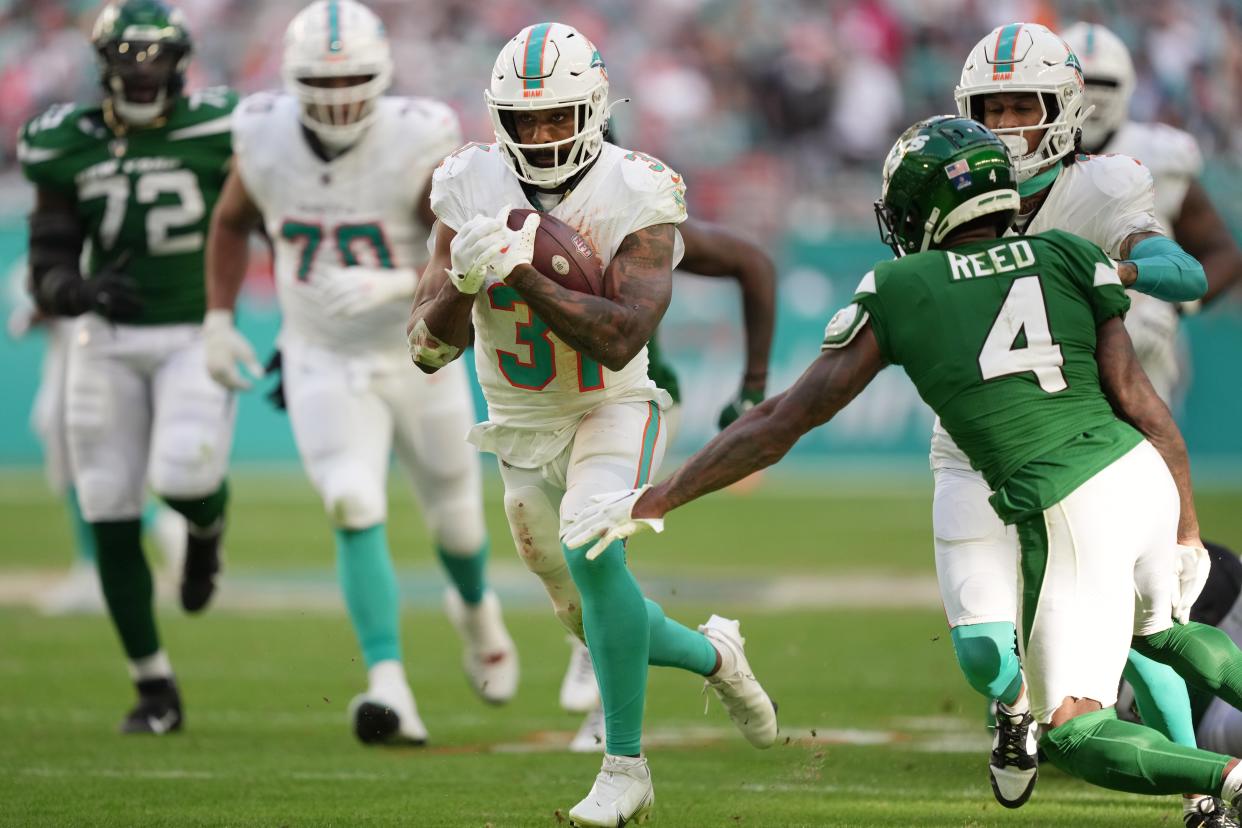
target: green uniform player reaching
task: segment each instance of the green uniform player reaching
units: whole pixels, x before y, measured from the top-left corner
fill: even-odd
[[[106,603],[126,653],[140,699],[121,725],[124,732],[164,733],[182,727],[181,703],[168,658],[160,646],[153,613],[151,574],[140,543],[140,518],[147,484],[189,523],[180,601],[188,612],[202,611],[214,593],[227,493],[225,478],[235,410],[233,397],[210,380],[205,361],[201,323],[205,309],[203,253],[209,216],[223,184],[231,156],[230,117],[237,96],[222,88],[185,96],[182,91],[192,43],[180,13],[158,0],[119,0],[103,8],[91,37],[100,61],[105,96],[100,107],[56,106],[31,120],[22,129],[19,154],[25,174],[37,188],[35,209],[30,218],[31,288],[40,311],[51,316],[77,317],[67,377],[67,426],[75,489],[96,543],[99,575]]]
[[[802,434],[828,420],[855,397],[886,364],[900,364],[995,492],[991,502],[998,515],[1016,527],[1021,544],[1022,596],[1018,631],[1029,689],[1020,701],[1042,727],[1041,745],[1052,762],[1070,774],[1104,787],[1146,794],[1202,792],[1239,804],[1242,776],[1237,759],[1172,743],[1155,730],[1117,720],[1112,706],[1130,645],[1235,705],[1242,703],[1242,653],[1216,628],[1173,621],[1173,610],[1202,586],[1179,581],[1179,545],[1193,559],[1201,546],[1184,442],[1135,358],[1121,318],[1129,306],[1114,263],[1093,245],[1058,231],[1024,238],[1000,238],[1020,204],[1012,164],[1001,140],[976,121],[942,116],[918,123],[902,135],[885,162],[883,196],[876,208],[885,237],[901,258],[878,265],[861,281],[853,303],[835,316],[826,330],[823,353],[790,389],[758,406],[706,446],[663,484],[601,497],[570,522],[562,535],[566,544],[609,543],[645,528],[660,530],[667,511],[778,461]]]

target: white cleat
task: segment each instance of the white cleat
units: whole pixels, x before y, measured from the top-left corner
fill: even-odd
[[[519,664],[517,650],[503,622],[499,600],[493,591],[488,590],[478,605],[472,606],[465,604],[457,590],[451,587],[445,591],[445,611],[464,643],[463,666],[471,685],[483,700],[492,704],[505,704],[516,695],[519,678]]]
[[[606,740],[605,717],[601,707],[597,707],[588,714],[569,745],[569,751],[576,753],[601,753],[605,751]]]
[[[588,795],[570,810],[568,823],[576,828],[620,828],[629,824],[643,824],[649,820],[655,800],[651,777],[646,757],[627,757],[605,754],[601,769]]]
[[[559,699],[561,707],[569,713],[589,713],[599,707],[601,702],[598,685],[590,654],[586,646],[576,636],[570,635],[566,638],[570,642],[571,650],[570,661],[560,687]]]
[[[428,733],[418,713],[415,701],[399,661],[383,661],[371,669],[371,683],[368,691],[352,698],[347,714],[357,738],[365,744],[422,745],[427,742]]]
[[[739,621],[712,615],[706,623],[698,628],[713,644],[721,657],[721,667],[716,673],[706,678],[706,684],[712,688],[728,712],[735,725],[753,746],[762,749],[772,746],[777,738],[778,730],[776,706],[753,675],[744,651],[744,640],[740,634]]]
[[[98,614],[104,612],[105,604],[101,586],[95,564],[77,559],[72,565],[68,573],[62,580],[39,596],[38,607],[42,614],[52,616],[80,614]]]
[[[1038,777],[1038,747],[1035,724],[1030,712],[1014,713],[996,703],[996,728],[993,747],[989,763],[989,776],[994,795],[998,802],[1006,808],[1018,808],[1025,804],[1031,796]]]

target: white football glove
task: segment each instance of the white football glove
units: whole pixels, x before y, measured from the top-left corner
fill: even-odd
[[[504,234],[504,242],[497,252],[497,256],[491,262],[489,267],[502,281],[507,279],[515,267],[522,265],[530,265],[533,257],[536,236],[541,217],[537,212],[529,214],[519,230],[512,230],[507,227],[508,215],[512,208],[506,205],[498,214],[496,219]]]
[[[465,223],[453,239],[450,246],[451,266],[447,273],[454,286],[463,294],[474,295],[482,288],[488,264],[498,255],[506,240],[504,225],[491,216],[476,216]]]
[[[245,390],[251,387],[253,380],[246,378],[238,369],[239,362],[254,379],[261,378],[265,373],[248,341],[234,328],[232,311],[221,309],[212,309],[207,312],[202,326],[208,371],[213,380],[231,390]]]
[[[325,303],[325,309],[331,314],[337,316],[359,316],[397,299],[412,298],[418,281],[414,270],[409,268],[381,268],[352,266],[327,268],[315,278]]]
[[[1178,592],[1174,595],[1173,610],[1173,617],[1182,624],[1189,623],[1191,608],[1205,586],[1210,570],[1210,557],[1205,548],[1177,544],[1175,569],[1178,580]]]
[[[663,519],[634,518],[631,514],[634,505],[642,494],[650,488],[649,484],[637,489],[598,495],[591,498],[591,503],[570,520],[561,534],[562,542],[570,548],[577,548],[593,540],[599,539],[586,553],[587,560],[594,560],[614,541],[627,538],[647,528],[658,533],[663,531]]]

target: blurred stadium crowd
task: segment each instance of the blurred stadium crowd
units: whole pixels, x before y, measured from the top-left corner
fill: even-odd
[[[869,223],[878,162],[900,128],[919,117],[948,110],[963,58],[982,33],[1013,19],[1042,22],[1055,30],[1079,19],[1106,23],[1133,49],[1139,80],[1131,112],[1137,120],[1163,120],[1195,133],[1209,158],[1236,160],[1242,156],[1242,6],[1235,0],[1094,0],[511,0],[502,4],[469,0],[375,0],[372,5],[390,27],[398,69],[394,93],[433,95],[457,108],[470,139],[491,140],[481,93],[499,45],[523,26],[544,19],[562,20],[590,34],[608,62],[614,98],[633,97],[615,110],[619,141],[662,157],[689,178],[692,212],[772,239],[782,228],[817,234],[840,224]],[[95,0],[0,0],[0,180],[13,181],[16,132],[25,118],[54,102],[97,96],[97,69],[87,38],[99,5]],[[281,34],[302,0],[180,0],[197,42],[191,85],[228,84],[248,93],[278,85]]]

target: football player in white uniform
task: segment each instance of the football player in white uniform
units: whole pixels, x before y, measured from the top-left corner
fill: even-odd
[[[245,272],[250,232],[261,224],[274,245],[278,295],[284,318],[280,339],[285,401],[301,458],[334,527],[341,589],[368,668],[369,689],[351,702],[350,715],[356,735],[364,742],[423,743],[427,737],[401,662],[398,591],[385,529],[387,469],[393,448],[410,478],[453,586],[446,593],[446,607],[466,646],[465,667],[474,689],[488,702],[505,703],[515,694],[518,678],[517,654],[485,577],[487,545],[477,456],[464,441],[475,418],[467,374],[460,364],[429,378],[409,364],[402,333],[431,221],[427,192],[431,170],[461,141],[457,118],[447,106],[429,99],[384,97],[393,73],[389,45],[381,20],[356,0],[317,0],[296,16],[286,31],[283,65],[286,93],[253,95],[241,105],[233,121],[236,162],[213,220],[208,250],[209,309],[209,363],[216,380],[233,389],[249,386],[235,363],[254,365],[253,351],[233,327],[233,308]]]
[[[960,114],[979,120],[1005,140],[1015,159],[1022,202],[1014,230],[1031,234],[1053,229],[1067,230],[1094,242],[1120,263],[1117,271],[1125,285],[1168,300],[1194,300],[1205,290],[1202,266],[1166,237],[1154,213],[1152,174],[1134,159],[1122,156],[1085,156],[1075,146],[1086,110],[1081,72],[1076,56],[1060,37],[1038,24],[1013,23],[993,30],[969,52],[955,96]],[[1018,807],[1029,798],[1037,776],[1036,746],[1016,648],[1018,546],[1016,532],[998,519],[988,503],[990,488],[937,421],[930,446],[934,478],[933,523],[938,578],[959,666],[973,688],[998,701],[997,730],[989,768],[994,795],[1006,807]],[[1126,673],[1141,688],[1147,721],[1174,740],[1194,745],[1184,686],[1171,669],[1136,654]]]
[[[647,817],[654,801],[651,777],[640,744],[648,664],[678,666],[706,677],[748,739],[761,748],[774,743],[777,729],[774,706],[749,670],[737,622],[714,616],[696,632],[666,618],[658,605],[644,598],[618,542],[590,561],[584,547],[563,550],[558,537],[562,521],[598,494],[649,479],[665,452],[667,395],[648,378],[645,347],[670,301],[672,271],[681,254],[676,225],[685,219],[684,186],[676,173],[652,157],[604,141],[609,82],[601,55],[583,34],[561,23],[543,23],[522,29],[499,53],[485,97],[497,142],[467,145],[446,159],[433,176],[431,203],[439,221],[433,256],[418,288],[409,328],[411,356],[426,372],[444,370],[467,345],[474,330],[476,363],[491,417],[470,433],[473,444],[499,457],[507,514],[520,557],[544,582],[561,623],[586,641],[594,662],[607,722],[604,764],[589,794],[569,811],[571,825],[612,826]],[[539,214],[529,216],[520,230],[507,229],[508,209],[528,203],[571,225],[590,241],[606,267],[605,296],[570,292],[531,267]]]
[[[1155,178],[1155,214],[1165,231],[1204,266],[1208,287],[1200,303],[1209,303],[1231,287],[1242,275],[1242,253],[1199,180],[1204,164],[1195,137],[1168,124],[1135,122],[1128,119],[1129,104],[1137,79],[1127,47],[1115,34],[1099,24],[1077,23],[1062,34],[1081,62],[1086,88],[1086,102],[1094,108],[1083,126],[1082,148],[1088,153],[1121,154],[1141,160]],[[1132,306],[1126,322],[1138,356],[1158,393],[1172,407],[1184,390],[1185,344],[1178,334],[1180,313],[1200,305],[1177,305],[1131,291]]]

